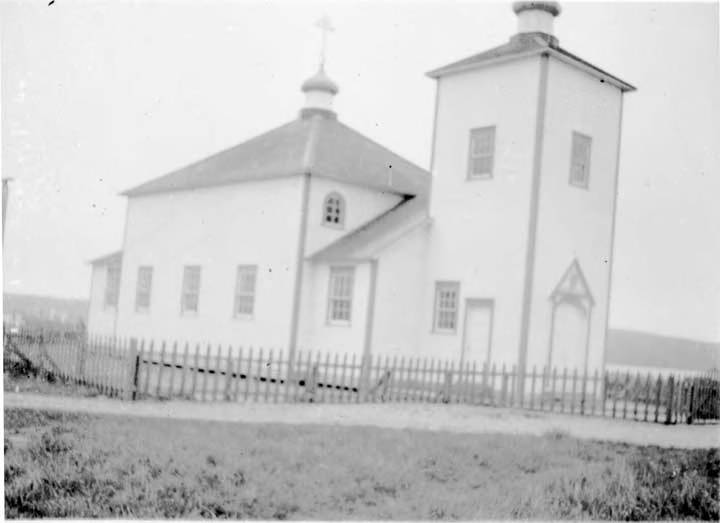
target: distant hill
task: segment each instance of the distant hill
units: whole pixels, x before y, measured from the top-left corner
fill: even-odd
[[[606,363],[611,365],[662,368],[693,371],[720,368],[720,343],[705,342],[636,331],[617,329],[609,329],[608,336]]]
[[[32,327],[73,326],[80,324],[87,325],[88,300],[72,299],[41,296],[3,293],[3,322],[19,323],[25,326]]]

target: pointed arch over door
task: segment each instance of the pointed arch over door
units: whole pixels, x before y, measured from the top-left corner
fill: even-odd
[[[576,258],[565,271],[550,296],[552,310],[547,363],[548,368],[556,367],[560,370],[567,367],[569,373],[576,369],[579,375],[584,375],[587,371],[591,320],[592,312],[595,302],[585,276]]]

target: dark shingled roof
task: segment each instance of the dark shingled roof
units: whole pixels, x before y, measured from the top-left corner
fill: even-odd
[[[427,75],[432,78],[438,78],[445,75],[482,66],[491,63],[500,62],[547,53],[565,62],[585,70],[611,83],[624,91],[634,91],[635,87],[571,53],[560,47],[556,38],[546,33],[522,33],[514,35],[508,42],[480,53],[428,72]]]
[[[238,145],[122,193],[130,197],[163,192],[193,189],[258,180],[298,175],[305,173],[380,190],[413,196],[428,193],[431,174],[419,167],[341,123],[331,115],[307,112],[305,117],[297,119]]]

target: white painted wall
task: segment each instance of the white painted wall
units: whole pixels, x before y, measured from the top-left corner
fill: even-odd
[[[315,176],[311,178],[308,211],[308,229],[306,239],[306,254],[310,255],[357,228],[394,206],[403,198],[395,193],[379,191]],[[335,191],[344,197],[346,205],[346,215],[344,228],[337,228],[323,225],[322,220],[324,213],[324,201],[326,196]]]
[[[94,264],[91,270],[91,288],[89,300],[88,319],[88,334],[91,336],[114,336],[116,321],[116,307],[106,307],[104,302],[108,267],[106,264]]]
[[[551,307],[549,296],[573,260],[577,258],[586,277],[595,301],[591,319],[590,338],[589,371],[600,370],[604,351],[607,297],[609,281],[611,246],[611,232],[614,201],[621,90],[552,58],[549,63],[547,96],[535,266],[528,355],[528,365],[545,365],[549,346]],[[577,131],[592,137],[589,189],[569,185],[572,131]]]
[[[442,358],[459,358],[464,328],[465,302],[467,298],[495,299],[492,351],[496,362],[516,363],[519,338],[521,301],[524,271],[540,60],[534,57],[440,78],[434,150],[433,189],[430,214],[434,220],[428,250],[428,269],[424,282],[424,301],[417,327],[423,352]],[[490,180],[467,180],[470,129],[490,125],[496,126],[495,173]],[[461,282],[460,295],[459,325],[456,334],[431,333],[436,280],[455,280]]]
[[[192,342],[207,342],[247,346],[286,347],[288,342],[302,193],[301,177],[279,179],[129,198],[119,307],[118,332],[120,336],[150,337]],[[233,318],[233,309],[236,268],[240,264],[258,264],[254,319]],[[199,312],[195,315],[181,315],[180,302],[183,266],[195,264],[202,266]],[[138,268],[141,264],[154,267],[150,312],[136,313],[134,304]]]
[[[434,357],[420,342],[423,333],[427,326],[417,324],[428,304],[425,281],[427,269],[425,262],[427,256],[428,242],[432,225],[427,224],[417,227],[381,252],[377,264],[377,281],[372,339],[372,350],[375,354],[412,357]]]
[[[322,263],[308,263],[306,266],[302,308],[298,344],[298,349],[304,352],[308,350],[319,351],[324,353],[355,354],[357,358],[362,357],[367,315],[367,300],[369,292],[369,262],[355,264],[349,263],[328,264]],[[355,270],[351,320],[349,325],[336,325],[328,322],[328,289],[330,270],[334,266],[354,266]]]

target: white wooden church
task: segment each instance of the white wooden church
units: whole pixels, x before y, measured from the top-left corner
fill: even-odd
[[[338,351],[342,353],[416,356],[516,365],[521,369],[547,365],[592,371],[603,368],[610,288],[623,99],[633,86],[561,48],[552,26],[561,9],[556,2],[513,3],[519,30],[501,45],[429,72],[437,87],[430,173],[344,125],[332,108],[339,87],[321,69],[301,86],[307,101],[296,119],[246,142],[127,191],[127,219],[122,250],[92,261],[89,334],[298,350]]]

